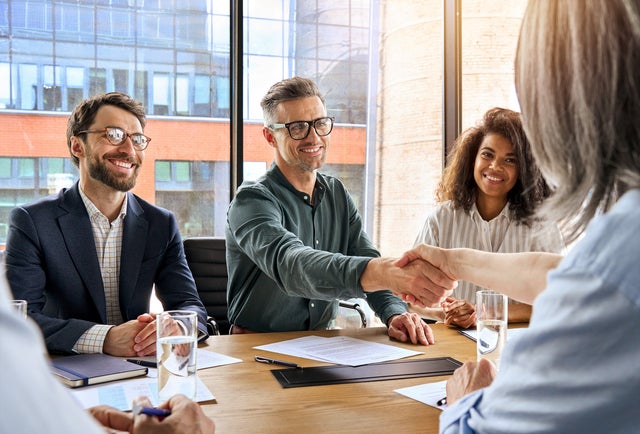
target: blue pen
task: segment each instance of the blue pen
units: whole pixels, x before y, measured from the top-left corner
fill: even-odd
[[[166,417],[170,415],[171,411],[167,409],[163,409],[154,407],[146,407],[135,405],[133,408],[133,415],[143,414],[153,416],[162,417]]]

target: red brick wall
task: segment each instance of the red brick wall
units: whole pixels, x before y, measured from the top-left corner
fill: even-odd
[[[230,153],[229,148],[230,138],[229,123],[224,121],[206,121],[159,118],[150,118],[144,132],[153,139],[145,153],[145,159],[134,192],[150,202],[155,202],[155,160],[173,160],[228,161]],[[3,133],[0,143],[0,155],[12,157],[69,157],[66,141],[66,127],[68,115],[8,112],[0,114],[0,129]],[[336,126],[331,135],[331,148],[328,155],[328,163],[359,164],[364,166],[366,129],[362,127],[350,127]],[[264,161],[268,166],[273,158],[273,150],[267,144],[262,135],[262,125],[258,123],[246,123],[244,129],[244,161]]]

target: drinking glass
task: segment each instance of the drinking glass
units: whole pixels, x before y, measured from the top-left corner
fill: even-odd
[[[196,312],[181,310],[160,312],[156,318],[157,342],[158,396],[160,402],[164,402],[177,393],[183,394],[193,400],[196,394],[196,365],[198,320]]]
[[[501,354],[507,337],[508,317],[508,297],[492,290],[484,289],[476,292],[477,338],[477,360],[486,359],[490,360],[498,369],[499,367]]]
[[[11,303],[12,307],[16,309],[21,317],[25,319],[27,318],[27,301],[25,300],[11,300]]]

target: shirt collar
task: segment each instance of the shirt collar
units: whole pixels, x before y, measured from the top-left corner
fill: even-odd
[[[499,219],[506,219],[510,220],[509,202],[508,201],[501,211],[494,219],[490,220],[490,222]],[[474,220],[478,219],[484,221],[478,210],[475,202],[473,202],[469,213]]]
[[[298,197],[309,205],[313,206],[317,206],[321,201],[327,188],[327,185],[325,180],[321,173],[317,172],[316,175],[316,179],[314,187],[314,203],[311,205],[310,199],[307,193],[297,190],[288,180],[281,171],[277,165],[273,163],[268,173],[272,175],[278,183],[284,186]]]
[[[80,185],[78,185],[79,192],[82,200],[91,220],[97,217],[107,218],[99,210],[95,205],[86,195]],[[118,218],[123,220],[126,215],[128,200],[128,196],[126,193]]]

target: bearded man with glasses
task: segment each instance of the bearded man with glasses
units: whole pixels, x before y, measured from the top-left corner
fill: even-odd
[[[325,162],[334,119],[327,116],[325,100],[314,82],[306,78],[294,77],[274,84],[261,101],[264,117],[263,137],[274,152],[274,163],[264,176],[253,182],[244,182],[229,207],[226,231],[229,315],[232,333],[267,332],[324,329],[329,327],[336,315],[339,299],[365,298],[373,310],[388,327],[388,335],[403,342],[426,345],[434,342],[432,330],[416,313],[408,313],[406,304],[391,292],[410,293],[431,306],[450,293],[452,282],[442,278],[443,286],[423,278],[429,265],[414,261],[409,268],[398,268],[392,258],[382,258],[363,229],[362,220],[353,200],[339,179],[319,172]]]
[[[148,203],[131,192],[144,159],[144,151],[152,140],[142,132],[147,121],[142,104],[124,94],[116,92],[94,96],[80,103],[70,115],[67,130],[67,143],[72,161],[79,169],[79,181],[55,195],[11,210],[6,248],[7,275],[15,298],[28,300],[28,315],[41,327],[49,353],[105,353],[117,356],[142,356],[156,354],[155,314],[149,312],[152,288],[165,309],[181,309],[197,311],[201,337],[207,338],[206,311],[198,295],[194,280],[187,264],[176,219],[171,212]]]

